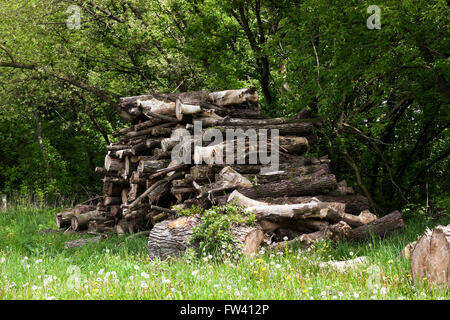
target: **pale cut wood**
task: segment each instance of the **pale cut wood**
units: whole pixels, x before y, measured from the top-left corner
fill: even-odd
[[[261,201],[257,201],[245,196],[242,194],[237,190],[234,190],[228,197],[227,203],[233,203],[239,206],[246,207],[255,207],[260,206],[258,207],[270,205],[269,204]]]
[[[144,113],[148,111],[149,112],[156,114],[165,115],[171,115],[169,116],[175,115],[175,104],[174,102],[164,101],[159,100],[152,98],[154,99],[144,100],[137,100],[137,105],[141,107]]]
[[[423,235],[419,238],[415,244],[410,257],[412,278],[415,284],[418,285],[424,283],[437,286],[446,286],[450,285],[450,224],[446,226],[439,225],[432,230],[427,229]]]
[[[253,103],[258,103],[258,94],[256,88],[244,88],[246,89],[232,90],[228,90],[209,93],[209,97],[213,104],[220,106],[225,106],[246,103],[246,102]]]
[[[123,167],[125,166],[124,161],[123,161],[119,159],[113,158],[109,155],[108,154],[105,158],[105,168],[107,171],[111,171],[118,172],[125,168]]]

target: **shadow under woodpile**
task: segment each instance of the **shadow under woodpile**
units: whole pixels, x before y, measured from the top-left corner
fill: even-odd
[[[330,171],[328,159],[303,156],[316,141],[315,128],[322,126],[323,118],[313,118],[304,110],[295,117],[288,119],[277,118],[265,119],[261,116],[257,91],[252,88],[208,93],[204,91],[175,94],[152,94],[120,99],[120,116],[132,124],[114,133],[118,141],[109,145],[103,168],[96,168],[96,172],[104,177],[103,199],[96,204],[82,204],[57,214],[56,221],[59,228],[67,228],[66,232],[77,232],[85,230],[96,233],[115,232],[119,234],[134,233],[149,230],[149,258],[173,256],[185,250],[194,227],[201,223],[201,215],[177,218],[174,207],[187,209],[195,205],[206,209],[214,205],[223,205],[232,202],[245,208],[245,212],[255,214],[257,222],[255,226],[237,225],[232,227],[231,233],[243,246],[243,251],[248,254],[257,252],[265,240],[271,239],[270,249],[276,250],[296,243],[305,246],[324,239],[335,241],[346,239],[362,240],[373,234],[382,236],[404,227],[400,213],[396,211],[380,219],[370,212],[367,198],[357,194],[344,181],[338,182]],[[234,158],[234,162],[229,161],[229,156]]]

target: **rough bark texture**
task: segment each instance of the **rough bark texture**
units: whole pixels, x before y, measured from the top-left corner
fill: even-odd
[[[404,223],[401,215],[399,211],[393,211],[393,212],[383,217],[365,225],[359,227],[352,230],[349,236],[350,239],[357,241],[365,240],[371,235],[383,237],[396,231],[404,230]]]
[[[426,282],[432,285],[450,285],[450,225],[446,226],[438,226],[432,230],[427,230],[417,241],[413,247],[410,260],[412,277],[415,284]]]
[[[185,251],[189,247],[197,248],[195,243],[189,243],[188,239],[192,236],[194,227],[198,226],[201,222],[201,217],[197,215],[186,217],[182,217],[170,220],[165,220],[156,224],[150,232],[148,244],[149,255],[150,259],[158,258],[163,259],[170,257],[174,257]],[[244,226],[233,226],[231,232],[238,242],[242,244],[243,252],[247,254],[255,253],[264,239],[264,234],[260,228]]]
[[[307,177],[295,177],[289,180],[282,180],[282,181],[265,184],[250,188],[239,189],[239,192],[248,197],[256,199],[261,198],[270,197],[294,196],[323,194],[335,189],[337,185],[336,179],[334,175],[324,175],[314,179]]]

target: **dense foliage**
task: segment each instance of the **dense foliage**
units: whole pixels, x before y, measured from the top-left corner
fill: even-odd
[[[368,29],[366,21],[374,13],[369,10],[370,1],[288,0],[82,0],[54,1],[34,0],[24,1],[0,0],[0,191],[12,195],[38,195],[39,199],[85,197],[98,191],[99,178],[93,175],[93,167],[102,164],[106,144],[112,140],[111,131],[126,125],[115,112],[118,97],[142,94],[153,91],[166,92],[197,90],[215,90],[254,86],[258,88],[265,113],[269,116],[291,116],[304,107],[329,120],[320,132],[321,142],[311,153],[315,155],[329,154],[338,178],[344,178],[362,193],[370,195],[373,209],[384,212],[393,208],[420,206],[449,208],[450,103],[450,77],[449,2],[444,0],[381,0],[375,4],[381,9],[381,29]],[[80,29],[76,25],[75,11],[71,5],[78,6],[81,16]]]

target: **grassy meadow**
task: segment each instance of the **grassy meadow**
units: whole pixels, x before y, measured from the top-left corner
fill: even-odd
[[[400,256],[400,252],[406,244],[417,239],[427,226],[450,223],[448,218],[437,221],[431,221],[421,218],[406,220],[406,231],[383,240],[373,238],[360,244],[345,242],[335,245],[323,242],[308,250],[293,249],[277,253],[261,252],[255,257],[221,261],[209,258],[197,259],[189,255],[166,261],[149,261],[147,254],[147,243],[146,238],[112,236],[106,240],[77,248],[65,249],[64,243],[79,236],[47,231],[55,228],[54,216],[58,209],[27,209],[23,208],[0,213],[0,299],[200,299],[391,299],[450,299],[450,289],[429,288],[426,284],[415,287],[409,273],[409,262]],[[321,262],[352,259],[361,256],[368,256],[367,263],[344,272],[329,267],[319,266]]]

